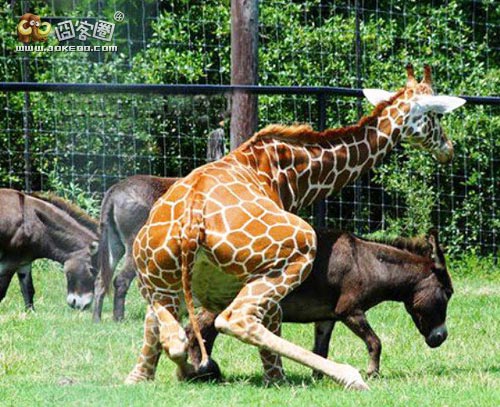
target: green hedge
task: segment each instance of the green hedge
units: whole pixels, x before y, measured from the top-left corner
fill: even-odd
[[[404,85],[404,65],[411,60],[420,74],[423,63],[432,64],[438,93],[477,95],[499,94],[500,69],[497,40],[499,9],[493,0],[478,2],[451,0],[442,5],[429,1],[364,1],[361,17],[361,78],[357,78],[355,58],[355,11],[351,2],[295,1],[261,1],[260,6],[259,72],[261,85],[316,85],[357,87],[360,80],[362,86],[393,90]],[[162,98],[155,96],[81,96],[51,94],[31,94],[31,109],[34,171],[41,174],[39,184],[64,194],[69,185],[89,194],[125,175],[137,172],[151,172],[163,175],[182,175],[203,162],[206,135],[227,117],[225,98]],[[498,228],[499,132],[500,128],[499,107],[467,106],[444,120],[444,125],[455,145],[457,154],[452,166],[441,168],[427,154],[408,148],[399,149],[375,171],[368,185],[384,187],[383,200],[390,203],[377,222],[360,229],[366,232],[382,227],[392,233],[416,234],[424,232],[430,225],[439,225],[449,246],[457,252],[463,248],[489,253],[494,252]],[[41,82],[194,83],[230,83],[230,16],[228,0],[197,1],[141,2],[145,9],[121,0],[104,5],[99,15],[110,22],[115,9],[125,11],[126,22],[117,24],[114,37],[120,52],[98,56],[86,53],[31,54],[28,59],[31,80]],[[0,185],[23,186],[22,149],[24,94],[1,94],[0,167]],[[306,121],[314,124],[317,119],[315,99],[300,97],[263,96],[259,98],[261,123]],[[4,81],[22,80],[22,57],[14,52],[16,16],[20,14],[5,2],[0,11],[1,76]],[[358,120],[356,100],[338,98],[329,101],[328,125],[333,127]],[[82,1],[72,10],[52,8],[42,1],[31,3],[38,14],[77,17],[98,15],[95,2]],[[372,207],[381,204],[381,195],[370,198]],[[370,218],[370,209],[366,206],[361,213]],[[366,114],[370,108],[365,102],[362,109]]]

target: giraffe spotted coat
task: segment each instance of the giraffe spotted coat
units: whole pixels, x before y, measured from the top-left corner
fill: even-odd
[[[270,126],[257,133],[249,140],[224,158],[199,168],[177,183],[154,205],[147,222],[138,234],[134,246],[134,255],[138,268],[140,289],[149,306],[145,323],[144,344],[137,364],[126,380],[131,383],[153,378],[161,349],[177,364],[179,378],[188,378],[197,375],[187,358],[187,338],[179,322],[180,297],[184,294],[194,331],[200,343],[203,367],[209,360],[194,316],[192,292],[205,308],[220,314],[215,323],[217,330],[259,347],[266,380],[283,379],[282,355],[323,373],[349,388],[368,389],[358,371],[352,367],[322,358],[285,340],[280,337],[281,313],[279,302],[308,276],[315,256],[316,236],[311,226],[294,214],[301,208],[328,194],[335,192],[375,165],[403,138],[428,150],[441,162],[448,162],[453,155],[453,147],[440,126],[438,114],[450,111],[464,103],[458,98],[433,96],[430,81],[430,69],[426,68],[423,82],[417,84],[409,66],[407,86],[394,94],[372,90],[365,92],[370,101],[377,105],[372,114],[353,126],[317,132],[306,126]]]

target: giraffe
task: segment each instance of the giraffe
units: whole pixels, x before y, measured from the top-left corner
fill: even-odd
[[[264,380],[268,382],[285,378],[280,357],[287,357],[326,375],[347,388],[363,390],[368,388],[358,371],[351,366],[327,360],[280,337],[281,317],[280,301],[306,278],[311,270],[316,250],[316,236],[311,226],[294,214],[300,209],[329,194],[337,191],[376,164],[399,142],[403,139],[430,151],[441,164],[450,161],[453,155],[453,147],[440,125],[439,116],[460,107],[465,101],[457,97],[433,95],[430,66],[425,66],[423,80],[419,83],[415,80],[413,68],[408,65],[406,86],[395,93],[372,89],[363,91],[368,100],[376,106],[372,113],[353,126],[317,132],[305,125],[289,126],[271,125],[256,133],[246,142],[222,159],[198,168],[176,183],[153,206],[147,222],[139,232],[134,243],[134,256],[138,270],[138,284],[148,306],[144,329],[144,341],[137,364],[127,378],[127,384],[154,378],[157,363],[162,349],[177,366],[177,374],[180,379],[189,379],[206,373],[214,366],[207,354],[194,313],[193,296],[209,311],[220,313],[215,322],[217,330],[258,347],[264,369]],[[188,340],[179,322],[179,308],[183,294],[196,338],[200,344],[202,359],[198,372],[187,359]]]

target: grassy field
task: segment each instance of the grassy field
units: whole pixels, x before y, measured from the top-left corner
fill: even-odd
[[[178,383],[174,378],[173,364],[164,357],[160,362],[156,382],[127,387],[121,383],[133,366],[141,344],[144,304],[134,285],[128,298],[125,322],[118,324],[111,321],[109,300],[106,304],[104,322],[98,325],[92,323],[90,312],[75,312],[65,305],[65,282],[58,266],[45,262],[38,262],[34,269],[36,313],[25,313],[16,279],[0,306],[0,406],[149,406],[155,404],[174,406],[324,406],[328,405],[357,406],[500,406],[500,270],[489,263],[474,262],[452,268],[456,292],[450,303],[448,317],[449,338],[441,347],[433,350],[427,347],[401,304],[383,304],[369,312],[369,320],[383,342],[382,373],[380,378],[368,381],[372,391],[362,393],[345,391],[328,379],[313,381],[308,369],[285,360],[289,383],[267,388],[262,385],[262,373],[257,350],[228,337],[220,337],[213,354],[225,373],[225,382],[221,384]],[[337,325],[331,347],[331,356],[337,361],[347,362],[365,371],[368,360],[363,343],[345,328]],[[312,326],[286,324],[284,330],[285,337],[309,349],[312,344]]]

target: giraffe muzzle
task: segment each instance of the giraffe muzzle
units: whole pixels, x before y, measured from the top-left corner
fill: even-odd
[[[434,155],[437,160],[440,164],[447,164],[452,161],[452,160],[454,156],[454,148],[451,142],[452,141],[447,140],[442,146],[439,151],[435,152]]]

